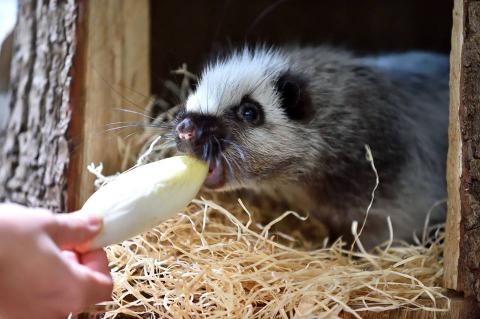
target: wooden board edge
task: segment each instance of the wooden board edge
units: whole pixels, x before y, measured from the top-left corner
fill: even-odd
[[[464,298],[458,294],[453,292],[448,294],[450,302],[450,307],[448,311],[440,312],[436,312],[420,310],[404,309],[400,309],[378,312],[364,312],[360,313],[361,319],[438,319],[478,319],[480,312],[479,304],[472,298]],[[354,315],[346,313],[342,313],[339,318],[346,319],[357,319]],[[446,304],[442,304],[443,307]]]
[[[450,307],[448,311],[441,312],[437,312],[408,309],[399,309],[376,312],[363,312],[359,313],[362,319],[474,319],[478,318],[480,311],[479,305],[475,301],[474,299],[466,299],[455,293],[449,293],[450,303]],[[73,317],[73,319],[84,319],[101,318],[103,314],[101,313],[83,313]],[[355,315],[345,312],[339,313],[339,318],[344,319],[359,319]],[[128,319],[133,318],[132,316],[120,315],[115,318],[122,319]],[[441,304],[442,308],[445,304]]]
[[[460,193],[460,179],[462,172],[462,144],[459,118],[461,74],[462,52],[463,43],[464,7],[463,0],[455,0],[453,12],[452,45],[450,60],[450,112],[449,135],[449,146],[447,164],[448,211],[447,216],[445,241],[444,260],[445,269],[444,276],[444,287],[456,290],[460,290],[458,275],[459,277],[460,239],[461,208]]]
[[[118,152],[116,135],[106,133],[106,124],[116,122],[134,120],[130,114],[115,111],[115,108],[129,108],[132,100],[147,99],[150,93],[150,33],[149,0],[106,0],[95,2],[77,0],[79,16],[78,23],[78,36],[74,70],[74,87],[71,93],[72,122],[69,130],[71,146],[71,161],[68,171],[68,207],[70,211],[78,210],[94,190],[94,176],[87,171],[87,165],[104,163],[107,175],[119,171],[122,157]]]
[[[81,176],[83,160],[81,150],[84,146],[82,144],[85,98],[85,63],[87,30],[86,19],[87,1],[80,0],[76,2],[77,8],[76,41],[74,62],[71,70],[72,82],[72,88],[70,94],[71,120],[68,132],[69,137],[70,155],[70,161],[67,172],[67,205],[68,211],[74,211],[80,208],[80,203],[79,196],[81,183],[78,182],[78,177]]]

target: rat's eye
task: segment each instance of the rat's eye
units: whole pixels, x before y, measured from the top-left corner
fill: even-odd
[[[261,109],[256,103],[248,102],[242,102],[238,108],[237,112],[237,116],[242,120],[249,123],[256,125],[261,124],[262,118],[262,113]]]

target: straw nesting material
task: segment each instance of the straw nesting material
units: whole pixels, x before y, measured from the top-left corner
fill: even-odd
[[[254,218],[257,213],[254,209],[250,210],[239,202],[237,211],[230,211],[211,201],[205,200],[195,200],[179,217],[168,220],[146,234],[106,248],[115,282],[113,301],[102,305],[108,309],[103,318],[119,318],[120,314],[138,318],[310,318],[314,315],[335,318],[342,311],[349,312],[360,318],[357,312],[367,310],[376,311],[403,308],[423,309],[433,311],[447,311],[449,306],[448,298],[444,296],[439,286],[443,271],[441,256],[443,249],[443,230],[438,230],[432,238],[422,245],[412,246],[405,243],[386,243],[376,248],[373,253],[352,251],[340,240],[327,247],[309,251],[302,249],[302,242],[286,234],[274,232],[275,225],[291,212],[286,213],[270,224],[263,226],[255,223]]]

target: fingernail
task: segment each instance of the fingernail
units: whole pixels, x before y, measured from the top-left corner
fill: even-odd
[[[87,218],[87,226],[90,231],[95,232],[99,231],[102,226],[102,221],[100,217],[95,215],[89,215]]]

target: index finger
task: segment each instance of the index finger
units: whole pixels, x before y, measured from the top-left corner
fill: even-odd
[[[75,270],[77,274],[77,278],[79,279],[78,285],[81,295],[81,301],[80,310],[86,309],[100,302],[111,300],[111,296],[113,288],[113,281],[109,272],[102,266],[102,262],[100,262],[94,258],[95,261],[90,261],[85,265],[78,264],[74,265]],[[94,252],[94,255],[100,253]]]
[[[92,270],[106,275],[110,275],[110,270],[108,266],[109,262],[107,258],[106,253],[101,249],[91,251],[80,255],[80,263],[86,267]]]

